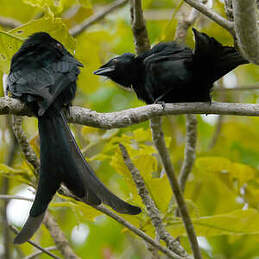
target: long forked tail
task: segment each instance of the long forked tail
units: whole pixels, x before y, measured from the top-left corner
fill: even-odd
[[[234,47],[224,46],[212,37],[209,37],[207,34],[199,32],[193,28],[193,32],[195,37],[195,47],[194,56],[195,66],[198,69],[203,70],[206,75],[207,69],[205,68],[210,68],[210,72],[207,76],[209,77],[210,83],[212,83],[220,78],[241,64],[245,64],[250,63],[245,59],[244,59]]]
[[[97,206],[103,202],[111,207],[117,212],[134,215],[141,212],[140,208],[129,204],[120,199],[105,187],[95,175],[92,169],[83,156],[67,124],[65,116],[62,112],[51,112],[38,118],[39,122],[41,165],[39,182],[35,198],[28,218],[22,229],[15,239],[14,243],[20,244],[25,242],[30,239],[37,230],[44,218],[45,213],[49,203],[61,184],[64,183],[72,193],[79,197],[83,201],[88,204]]]
[[[64,129],[64,133],[66,137],[67,143],[69,143],[70,155],[70,164],[74,168],[74,172],[71,172],[71,174],[68,172],[65,173],[65,177],[69,177],[72,173],[77,175],[78,181],[82,182],[84,186],[84,196],[80,198],[86,203],[91,204],[91,200],[89,200],[89,192],[93,192],[100,201],[110,206],[116,211],[120,213],[127,214],[135,215],[141,212],[140,208],[129,204],[122,200],[107,189],[101,181],[97,178],[89,164],[85,160],[67,124],[65,116],[63,112],[60,112],[60,118],[62,122]],[[65,179],[67,180],[64,182],[71,191],[76,194],[76,190],[74,188],[70,183],[69,179]]]

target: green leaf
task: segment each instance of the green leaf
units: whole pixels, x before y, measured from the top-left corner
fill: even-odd
[[[32,175],[31,171],[24,168],[25,169],[15,169],[4,164],[0,164],[0,176],[11,177],[9,178],[14,178],[14,179],[27,184],[30,185],[31,185],[31,179],[33,175]]]
[[[21,26],[10,31],[8,32],[11,34],[16,37],[19,37],[25,39],[32,34],[36,32],[43,31],[48,33],[53,37],[59,41],[73,54],[75,49],[75,41],[73,37],[69,34],[68,30],[63,22],[61,18],[54,18],[53,16],[47,15],[42,18],[37,20],[33,20]]]
[[[259,224],[258,226],[259,218],[259,212],[254,209],[249,209],[247,210],[237,210],[230,213],[212,216],[207,217],[195,218],[192,219],[197,235],[207,237],[211,236],[226,235],[259,235]],[[176,220],[169,223],[168,229],[173,236],[179,236],[186,235],[184,228],[180,220]]]
[[[1,32],[0,30],[0,70],[5,73],[8,73],[10,65],[10,62],[12,57],[23,42],[23,41],[18,35],[16,36],[12,36],[14,35],[5,32]]]

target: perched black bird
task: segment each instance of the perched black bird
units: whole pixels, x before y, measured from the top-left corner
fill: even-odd
[[[124,87],[129,88],[133,88],[136,93],[138,98],[149,104],[160,102],[166,102],[170,103],[179,102],[211,102],[210,92],[214,82],[239,65],[249,63],[232,47],[222,46],[219,42],[205,34],[193,29],[195,40],[195,47],[194,51],[187,47],[181,45],[174,42],[160,43],[156,45],[150,50],[138,56],[130,53],[126,53],[111,60],[94,72],[97,75],[105,76]]]
[[[16,243],[22,243],[28,240],[33,235],[40,225],[43,219],[47,207],[53,196],[62,183],[75,195],[87,204],[94,205],[98,205],[104,203],[110,206],[119,213],[132,214],[132,215],[140,213],[140,208],[131,205],[125,202],[116,196],[105,187],[95,175],[92,169],[85,160],[76,143],[67,123],[63,107],[67,107],[71,102],[75,95],[76,89],[76,81],[80,71],[78,67],[84,66],[74,58],[64,47],[61,43],[54,39],[48,34],[44,32],[40,32],[34,34],[27,39],[19,50],[12,58],[11,67],[7,82],[7,87],[13,97],[21,100],[29,106],[38,118],[38,123],[40,139],[40,174],[37,192],[29,216],[23,228],[14,241]]]

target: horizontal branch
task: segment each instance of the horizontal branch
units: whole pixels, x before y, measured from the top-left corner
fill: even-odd
[[[226,115],[249,116],[259,116],[259,104],[224,103],[214,102],[212,104],[206,103],[189,103],[165,104],[165,107],[159,104],[153,104],[111,113],[99,113],[86,108],[75,106],[71,107],[68,117],[69,122],[100,128],[106,129],[127,127],[131,125],[146,121],[153,117],[165,115],[194,114],[215,114]],[[18,100],[7,97],[2,97],[0,100],[0,114],[11,114],[32,116],[32,114],[28,108]]]

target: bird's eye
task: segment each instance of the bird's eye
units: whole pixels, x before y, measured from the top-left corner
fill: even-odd
[[[63,48],[61,44],[60,43],[56,43],[56,47],[60,49],[62,49]]]
[[[114,58],[113,61],[114,63],[118,63],[119,62],[117,58]]]

